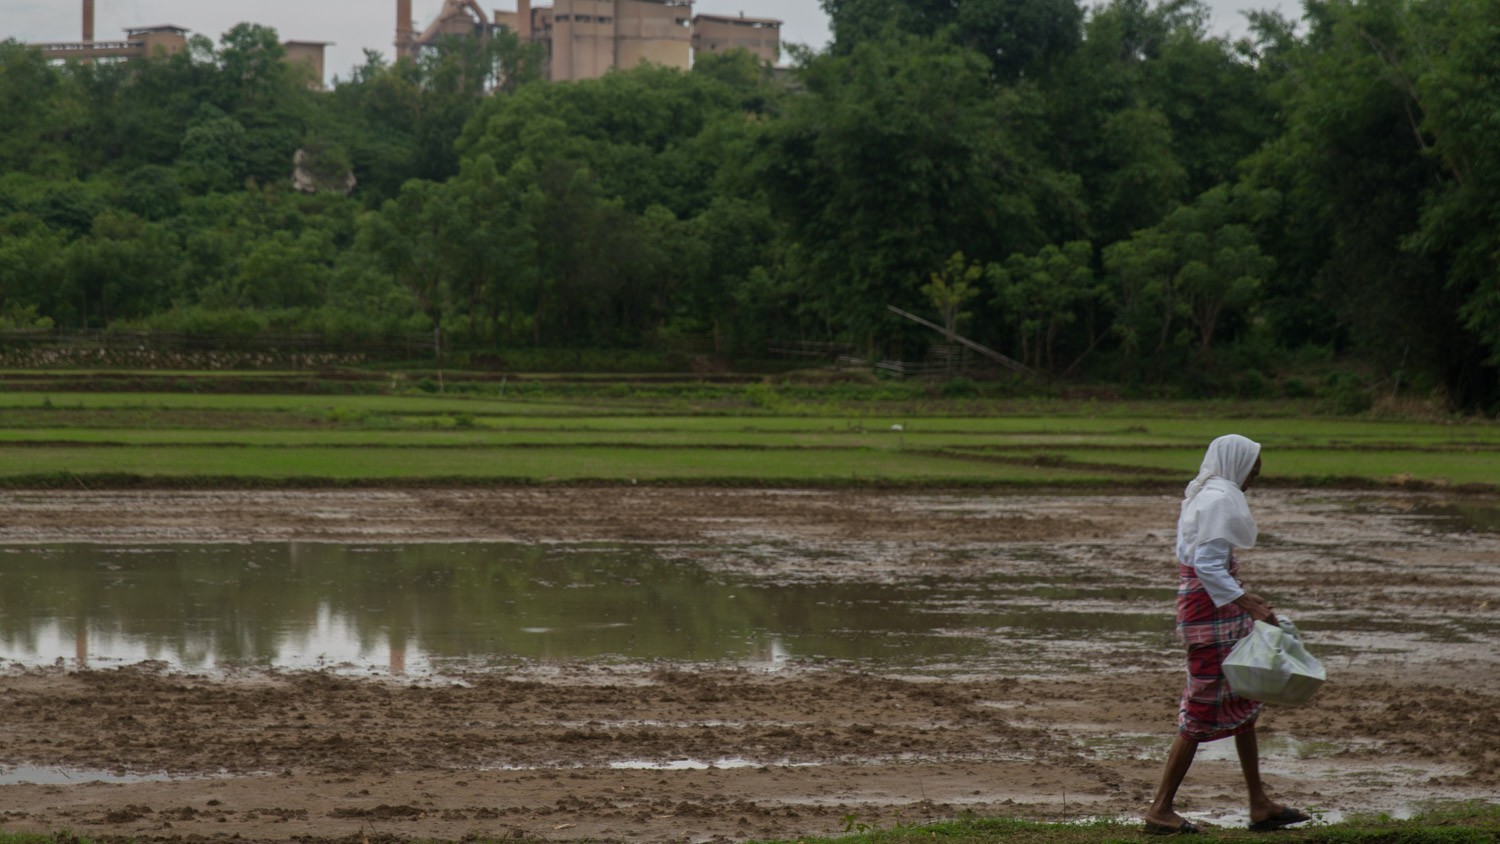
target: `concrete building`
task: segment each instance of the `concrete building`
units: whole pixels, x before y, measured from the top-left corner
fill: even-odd
[[[310,87],[319,90],[323,90],[325,75],[325,61],[326,47],[333,45],[329,42],[290,40],[283,43],[286,63],[293,65],[303,64],[310,68]]]
[[[763,61],[775,65],[780,59],[780,31],[783,21],[766,18],[755,18],[707,15],[700,14],[694,17],[692,23],[694,54],[722,52],[733,49],[746,49]]]
[[[94,41],[93,36],[93,20],[90,14],[92,3],[86,3],[84,38],[74,42],[39,43],[30,45],[39,50],[49,59],[91,61],[105,59],[123,59],[147,57],[159,54],[168,55],[180,52],[186,48],[188,29],[170,24],[127,29],[125,39],[113,41]]]
[[[681,69],[690,68],[695,50],[718,51],[742,47],[771,64],[779,59],[781,22],[774,19],[692,15],[692,0],[555,0],[551,7],[535,7],[525,0],[519,0],[516,11],[494,11],[493,24],[517,33],[523,40],[544,44],[548,53],[548,78],[558,82],[601,77],[611,69],[636,67],[644,62]]]
[[[95,41],[95,0],[82,0],[81,39],[73,42],[35,43],[29,45],[44,54],[48,59],[90,62],[98,60],[119,60],[171,55],[184,51],[187,46],[187,28],[171,24],[130,28],[126,30],[126,39],[114,41]],[[290,40],[283,43],[288,63],[305,63],[311,67],[314,88],[322,89],[325,70],[325,51],[330,42]]]

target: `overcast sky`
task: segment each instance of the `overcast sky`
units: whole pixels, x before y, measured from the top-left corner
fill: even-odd
[[[326,55],[328,75],[347,76],[350,68],[362,62],[363,50],[373,48],[389,58],[393,52],[395,0],[96,0],[96,39],[121,38],[126,27],[172,23],[215,39],[234,24],[247,19],[273,27],[286,39],[335,42]],[[15,38],[24,41],[64,41],[78,38],[81,30],[81,0],[0,0],[0,39]],[[778,18],[784,21],[783,40],[821,48],[830,38],[828,21],[817,0],[695,0],[696,12]],[[1293,0],[1207,0],[1214,11],[1214,30],[1237,33],[1243,30],[1240,9],[1277,7],[1298,9]],[[413,0],[413,10],[421,28],[442,9],[443,0]],[[479,0],[484,8],[515,9],[514,0]],[[534,5],[547,5],[550,0],[534,0]]]

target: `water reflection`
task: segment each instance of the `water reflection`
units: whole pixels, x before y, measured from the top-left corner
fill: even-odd
[[[50,766],[0,766],[0,786],[21,784],[54,785],[69,785],[83,783],[125,784],[143,782],[170,782],[174,777],[164,774],[137,774],[121,771],[108,771],[89,769],[78,769]]]
[[[896,666],[950,664],[985,658],[1027,636],[1075,636],[1081,631],[1157,635],[1169,623],[1162,614],[1099,613],[1089,608],[1083,591],[1072,595],[1077,609],[1057,611],[1058,596],[1011,583],[1000,586],[937,578],[899,583],[782,583],[721,574],[641,548],[537,546],[463,543],[365,547],[316,543],[119,548],[80,546],[0,548],[0,659],[34,665],[54,663],[107,665],[152,660],[195,670],[239,665],[373,669],[399,674],[474,665],[487,667],[546,660],[729,662],[773,670],[796,658],[821,658]]]
[[[1471,532],[1490,533],[1500,533],[1500,508],[1490,504],[1478,504],[1459,502],[1443,502],[1413,509],[1413,515],[1430,519],[1438,530],[1457,533]]]
[[[1392,515],[1426,530],[1441,533],[1500,533],[1500,504],[1491,499],[1465,499],[1420,501],[1379,498],[1354,502],[1351,508],[1358,512],[1368,512]]]

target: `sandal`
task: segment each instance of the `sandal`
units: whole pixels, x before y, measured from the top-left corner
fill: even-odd
[[[1250,823],[1248,829],[1253,832],[1266,832],[1278,830],[1291,825],[1311,820],[1311,816],[1299,810],[1284,806],[1279,813],[1263,820]]]

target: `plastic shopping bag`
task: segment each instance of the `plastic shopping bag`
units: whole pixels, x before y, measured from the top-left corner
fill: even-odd
[[[1296,628],[1289,620],[1282,618],[1277,626],[1257,620],[1251,633],[1238,642],[1223,663],[1223,672],[1233,692],[1242,697],[1273,704],[1300,705],[1307,703],[1326,680],[1326,673],[1323,665],[1306,651]]]

